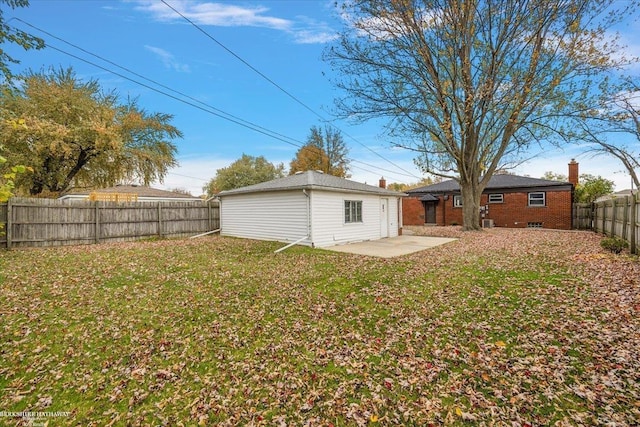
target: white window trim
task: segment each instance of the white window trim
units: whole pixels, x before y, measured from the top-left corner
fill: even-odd
[[[461,195],[454,195],[453,198],[453,207],[456,208],[462,208],[463,204],[463,200]]]
[[[488,202],[491,203],[504,203],[504,194],[502,193],[490,193],[492,194],[488,194]],[[491,200],[492,196],[499,196],[499,200]]]
[[[544,192],[529,192],[528,195],[528,206],[531,207],[545,207],[546,205],[546,193]],[[542,195],[542,197],[533,199],[532,198],[533,195]],[[536,203],[532,203],[533,200]],[[543,203],[538,203],[541,201]]]
[[[362,207],[363,203],[362,200],[344,200],[344,207],[343,216],[345,224],[354,224],[363,223],[362,216]],[[349,218],[347,218],[347,209],[349,209]],[[352,211],[353,207],[355,207],[355,215]],[[358,205],[359,207],[359,217],[358,214]],[[346,207],[348,203],[349,208]]]

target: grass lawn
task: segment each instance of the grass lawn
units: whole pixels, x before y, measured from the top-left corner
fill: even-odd
[[[37,422],[50,425],[336,425],[638,425],[640,421],[640,266],[637,258],[603,252],[595,233],[497,229],[471,233],[445,228],[426,230],[460,237],[456,242],[405,257],[381,259],[296,247],[273,254],[283,244],[217,237],[0,252],[0,426],[25,425],[27,421],[1,412],[64,412],[68,414],[44,415]]]

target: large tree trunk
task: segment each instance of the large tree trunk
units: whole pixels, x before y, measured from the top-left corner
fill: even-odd
[[[480,199],[482,192],[477,183],[460,181],[460,182],[461,193],[463,202],[462,210],[463,208],[463,228],[465,231],[474,230],[481,230],[480,221]]]

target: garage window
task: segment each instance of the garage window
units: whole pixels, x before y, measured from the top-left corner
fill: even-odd
[[[362,201],[349,200],[345,200],[344,205],[345,223],[362,223]]]

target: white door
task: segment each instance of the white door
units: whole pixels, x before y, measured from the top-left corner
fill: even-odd
[[[380,207],[381,211],[380,214],[380,218],[381,238],[389,237],[389,222],[388,203],[388,199],[384,198],[380,198]]]

